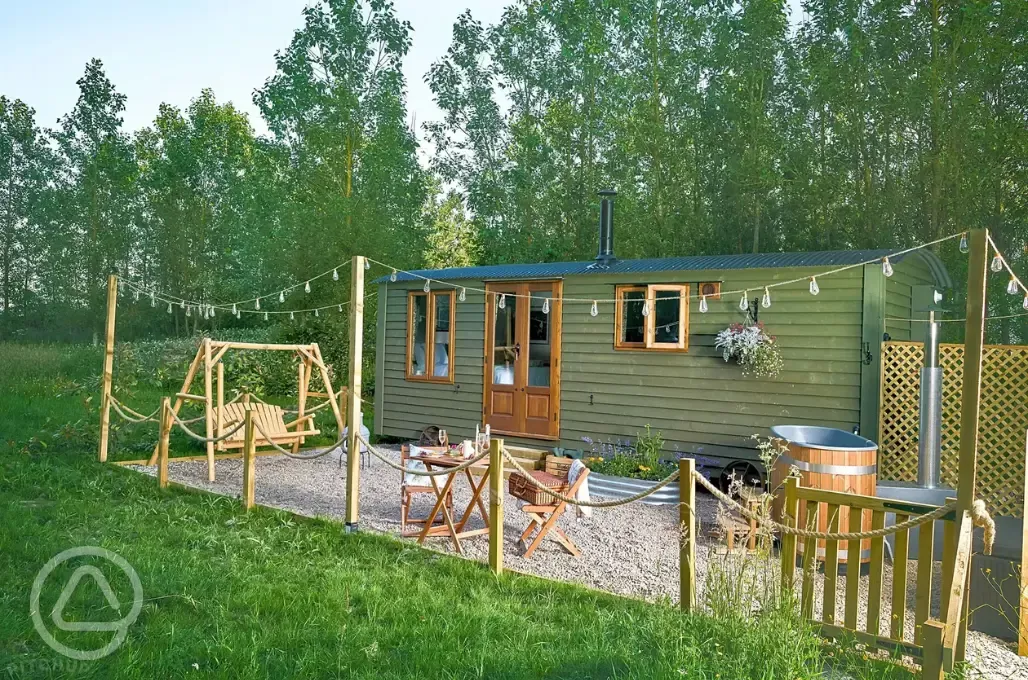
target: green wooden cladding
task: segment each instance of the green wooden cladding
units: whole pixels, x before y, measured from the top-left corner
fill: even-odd
[[[803,283],[771,289],[772,307],[759,310],[759,319],[781,344],[786,368],[776,381],[744,378],[740,366],[725,362],[714,346],[715,335],[730,324],[744,321],[737,294],[725,294],[720,301],[708,300],[709,312],[701,315],[696,299],[690,301],[690,346],[688,354],[614,350],[614,304],[600,304],[598,317],[591,317],[589,304],[567,302],[563,310],[560,447],[591,449],[591,444],[634,441],[647,424],[664,436],[666,453],[684,452],[728,461],[757,459],[751,435],[767,435],[770,426],[783,423],[827,426],[850,430],[859,423],[863,434],[874,439],[877,433],[880,343],[886,328],[897,340],[911,335],[911,323],[886,321],[887,316],[910,318],[914,286],[933,284],[932,274],[918,257],[896,264],[894,277],[885,280],[878,265],[869,265],[819,279],[821,294],[812,297]],[[407,291],[421,289],[417,282],[380,283],[375,431],[381,435],[414,438],[422,428],[434,424],[451,432],[451,440],[470,436],[483,416],[484,294],[468,290],[466,302],[457,304],[454,385],[419,384],[405,379]],[[565,298],[613,299],[616,284],[689,283],[693,294],[699,282],[720,281],[725,292],[821,273],[820,269],[785,268],[652,273],[643,275],[569,275],[564,280]],[[555,446],[557,441],[506,439],[539,447]],[[468,280],[457,284],[484,289],[484,282]],[[871,364],[864,362],[870,348]]]

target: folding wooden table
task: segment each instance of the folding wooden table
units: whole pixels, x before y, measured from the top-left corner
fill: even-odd
[[[489,478],[489,462],[483,461],[481,466],[476,465],[474,470],[481,475],[476,483],[471,467],[463,469],[463,473],[470,485],[472,492],[472,498],[461,515],[455,519],[445,504],[445,500],[459,473],[454,473],[447,476],[445,483],[439,484],[439,475],[428,477],[437,496],[437,500],[418,538],[418,543],[423,544],[426,538],[432,536],[450,536],[457,553],[463,554],[460,539],[470,537],[490,534],[489,518],[482,495]],[[463,458],[447,455],[421,454],[412,456],[408,459],[421,461],[428,471],[434,471],[455,468],[466,462]],[[485,528],[470,530],[464,529],[477,507],[485,523]],[[442,511],[444,522],[439,525],[434,524],[436,517]]]

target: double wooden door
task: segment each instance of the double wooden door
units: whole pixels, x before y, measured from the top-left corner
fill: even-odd
[[[557,439],[559,435],[561,302],[561,281],[533,281],[487,284],[485,327],[485,362],[483,418],[493,432],[538,438]]]

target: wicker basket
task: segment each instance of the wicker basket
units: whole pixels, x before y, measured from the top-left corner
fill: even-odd
[[[515,471],[510,475],[508,488],[511,495],[534,505],[551,505],[558,501],[554,498],[530,483],[520,471]],[[569,489],[566,476],[560,477],[544,471],[530,471],[531,476],[537,481],[556,492],[566,494]]]

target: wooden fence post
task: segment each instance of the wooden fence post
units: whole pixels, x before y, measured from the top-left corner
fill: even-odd
[[[929,620],[924,623],[922,630],[923,647],[922,670],[922,680],[940,680],[943,676],[943,645],[944,627],[942,623],[934,620]]]
[[[797,552],[797,536],[793,534],[784,534],[781,541],[781,575],[783,591],[791,592],[794,584],[794,576]],[[794,477],[788,477],[785,482],[785,494],[783,516],[781,520],[782,524],[793,527],[799,527],[799,501],[797,493],[798,479]]]
[[[170,438],[170,432],[172,425],[172,415],[170,397],[163,397],[161,403],[160,415],[159,419],[160,427],[158,458],[158,479],[159,487],[163,489],[168,487],[168,465]]]
[[[215,436],[218,437],[222,436],[224,411],[224,365],[223,361],[219,360],[216,366],[216,419]],[[224,441],[217,442],[215,446],[217,450],[224,450]]]
[[[105,344],[102,379],[101,416],[101,423],[98,454],[100,462],[106,462],[108,454],[111,401],[112,388],[115,332],[115,322],[117,302],[118,283],[117,276],[113,274],[109,276],[107,290],[107,302],[105,336]]]
[[[695,459],[683,457],[679,459],[680,515],[680,606],[683,611],[690,612],[695,608],[696,598],[695,569],[696,525],[696,492],[694,475],[695,469]]]
[[[213,419],[214,415],[213,400],[212,373],[213,369],[212,360],[211,342],[210,338],[203,338],[204,379],[205,391],[205,431],[207,440],[214,438],[214,424]],[[215,463],[214,454],[215,444],[209,440],[206,444],[206,450],[208,465],[208,481],[215,481]]]
[[[970,244],[963,372],[959,460],[958,510],[971,510],[976,489],[977,439],[978,441],[982,367],[989,247],[987,230],[977,229],[970,232]]]
[[[349,405],[347,411],[348,424],[345,531],[355,533],[358,529],[359,481],[360,442],[358,438],[362,421],[361,406],[361,376],[363,356],[362,346],[363,338],[364,286],[365,257],[354,255],[351,266],[352,274],[350,299],[351,309],[349,333],[350,353],[350,379],[348,387]]]
[[[244,409],[244,436],[243,459],[243,505],[246,510],[253,508],[255,503],[255,428],[253,418],[253,411],[251,405],[246,405]]]
[[[489,468],[490,507],[489,562],[491,570],[498,575],[503,572],[503,532],[504,464],[502,452],[503,448],[503,440],[493,438],[490,443]]]

